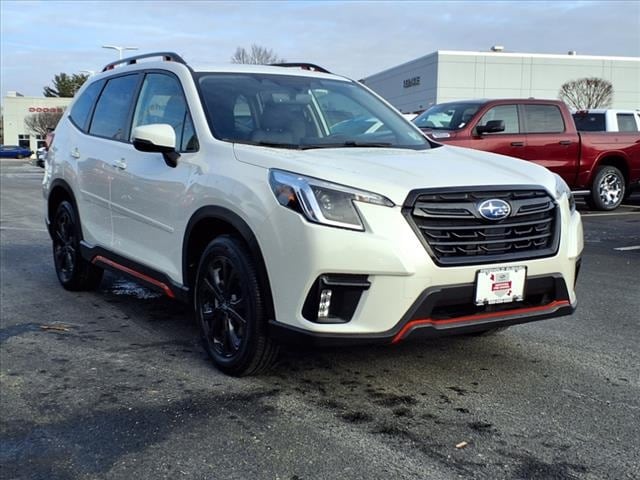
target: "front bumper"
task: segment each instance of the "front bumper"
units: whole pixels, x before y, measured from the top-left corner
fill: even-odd
[[[572,314],[576,307],[570,303],[563,279],[559,275],[529,279],[526,291],[527,297],[542,295],[544,304],[530,306],[525,301],[507,306],[503,305],[501,309],[482,311],[443,318],[442,306],[459,304],[462,310],[473,302],[474,284],[443,287],[435,287],[426,289],[399,322],[392,328],[385,332],[368,334],[348,334],[317,332],[312,332],[273,321],[269,325],[271,335],[283,343],[294,344],[309,344],[317,346],[338,346],[364,344],[396,344],[409,339],[420,338],[428,338],[471,333]]]
[[[273,334],[282,338],[312,337],[315,343],[396,342],[417,334],[440,335],[469,332],[571,314],[577,305],[574,289],[577,263],[583,248],[583,236],[580,215],[576,212],[570,213],[566,202],[562,202],[560,209],[560,239],[557,253],[551,257],[492,264],[442,267],[435,264],[398,208],[389,208],[366,204],[358,204],[367,231],[357,232],[311,224],[296,213],[283,208],[277,208],[264,224],[259,239],[267,267],[275,308],[275,319],[269,324]],[[325,274],[365,275],[370,285],[362,294],[351,320],[343,323],[318,323],[307,319],[302,313],[305,300],[316,279]],[[501,310],[477,310],[473,305],[476,273],[481,268],[510,266],[527,265],[527,283],[524,302],[509,304]],[[535,293],[546,284],[547,294]],[[434,305],[432,311],[428,307],[429,301]]]

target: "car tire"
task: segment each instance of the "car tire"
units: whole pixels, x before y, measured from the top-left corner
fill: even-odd
[[[626,181],[624,176],[619,169],[613,166],[606,165],[598,168],[594,176],[591,189],[591,194],[587,199],[588,206],[593,209],[607,211],[616,209],[622,202],[625,197],[626,189]]]
[[[23,155],[19,154],[15,157],[18,159],[23,159],[24,157]]]
[[[63,201],[57,208],[52,223],[53,251],[55,269],[59,281],[64,288],[71,291],[94,290],[100,285],[103,274],[103,270],[84,259],[81,255],[80,248],[81,230],[78,216],[73,206],[67,201]]]
[[[245,247],[237,238],[227,235],[222,235],[211,241],[204,251],[200,259],[195,281],[194,304],[197,322],[201,333],[204,347],[214,364],[224,373],[235,376],[253,375],[268,369],[275,361],[279,349],[277,343],[267,335],[267,318],[264,302],[264,292],[258,279],[254,260]]]

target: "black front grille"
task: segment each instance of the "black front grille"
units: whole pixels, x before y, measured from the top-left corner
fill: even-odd
[[[544,190],[526,189],[499,190],[494,188],[486,191],[428,191],[412,192],[403,210],[406,217],[435,261],[442,266],[489,263],[552,256],[557,250],[559,232],[557,206],[552,197]],[[478,210],[478,205],[488,199],[500,199],[510,204],[511,212],[505,219],[497,221],[484,219]]]

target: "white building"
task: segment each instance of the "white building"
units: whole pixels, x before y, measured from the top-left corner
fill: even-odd
[[[510,53],[502,51],[502,47],[493,47],[492,52],[438,51],[365,78],[362,82],[375,91],[404,113],[421,111],[436,103],[463,99],[486,98],[526,98],[530,97],[556,99],[562,83],[587,77],[602,78],[612,83],[614,94],[612,108],[640,109],[640,57],[621,57],[577,55],[574,51],[566,55],[544,54]]]
[[[24,96],[17,92],[9,92],[3,99],[3,144],[10,145],[18,145],[29,148],[35,152],[38,148],[44,145],[44,137],[29,130],[25,123],[25,119],[31,115],[43,112],[61,112],[66,109],[73,99],[71,98],[49,97],[32,97]]]

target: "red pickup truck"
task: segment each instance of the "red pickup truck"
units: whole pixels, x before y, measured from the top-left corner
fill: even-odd
[[[562,177],[572,189],[588,195],[587,200],[591,207],[602,210],[612,210],[618,207],[624,198],[640,181],[640,134],[636,132],[577,132],[571,113],[563,102],[552,100],[518,99],[460,101],[435,105],[412,121],[437,142],[498,153],[535,162],[548,168]]]

